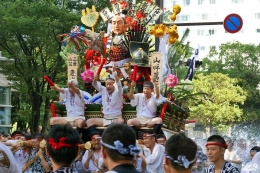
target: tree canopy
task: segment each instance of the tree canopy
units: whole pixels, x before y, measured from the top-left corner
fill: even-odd
[[[215,126],[219,129],[223,129],[226,126],[236,122],[241,122],[243,119],[243,114],[242,110],[239,106],[243,105],[247,95],[240,86],[237,85],[238,80],[231,78],[224,74],[218,73],[212,73],[208,75],[200,74],[196,75],[196,79],[193,80],[195,86],[193,92],[197,93],[201,93],[203,92],[208,94],[194,96],[197,98],[192,101],[190,105],[191,113],[191,118],[199,119],[202,123],[208,126],[211,125]]]
[[[229,42],[220,46],[218,50],[211,50],[208,56],[203,61],[203,69],[202,73],[209,74],[215,72],[219,73],[228,74],[230,78],[235,78],[238,80],[237,84],[247,93],[247,97],[244,103],[241,107],[243,111],[243,117],[242,117],[244,121],[253,121],[259,119],[260,113],[260,96],[259,91],[255,89],[260,81],[260,45],[248,44],[243,44],[237,41]]]

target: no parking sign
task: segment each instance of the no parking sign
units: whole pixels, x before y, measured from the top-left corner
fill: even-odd
[[[223,22],[225,30],[230,33],[235,33],[239,31],[242,27],[243,25],[243,21],[241,17],[237,14],[232,14],[228,15],[224,20],[224,24]]]

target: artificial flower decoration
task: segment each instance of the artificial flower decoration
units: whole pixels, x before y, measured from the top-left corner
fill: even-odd
[[[172,74],[168,74],[165,82],[168,87],[173,88],[178,84],[178,80],[177,76],[176,76]]]
[[[81,74],[81,78],[87,83],[91,83],[94,78],[94,72],[88,69],[87,69],[82,73]]]
[[[89,43],[86,38],[85,36],[84,38],[85,31],[85,27],[81,26],[77,26],[77,25],[71,28],[71,32],[69,33],[62,34],[57,37],[59,38],[63,38],[64,36],[64,39],[62,39],[61,43],[63,43],[67,41],[67,44],[72,43],[77,51],[79,52],[80,50],[84,50],[84,48],[89,47],[90,44]]]
[[[188,85],[184,85],[183,88],[184,90],[189,91],[193,90],[194,86],[192,82],[193,81],[191,81],[187,79],[183,80],[181,80],[180,83],[182,84],[186,84]]]
[[[143,19],[144,17],[145,19],[145,14],[138,10],[136,12],[136,18],[139,20]]]
[[[147,0],[149,3],[154,4],[153,0]]]
[[[126,9],[128,5],[129,4],[125,1],[121,1],[119,2],[121,9]]]
[[[109,77],[109,73],[106,72],[106,69],[102,69],[100,73],[100,80],[104,81]]]

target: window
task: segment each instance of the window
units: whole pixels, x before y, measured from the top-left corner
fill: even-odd
[[[213,35],[216,34],[216,30],[214,29],[210,29],[208,33],[209,35]]]
[[[190,0],[183,0],[183,5],[186,6],[190,5]]]
[[[255,19],[260,19],[260,13],[255,13]]]
[[[202,20],[207,20],[208,18],[208,14],[204,14],[206,13],[202,14]]]
[[[6,100],[7,94],[6,89],[4,87],[0,87],[0,104],[4,104],[5,105],[6,104]]]
[[[216,4],[216,0],[209,0],[209,4]]]
[[[185,21],[189,21],[190,20],[190,16],[188,15],[183,14],[181,15],[177,15],[176,20],[176,22]]]
[[[200,50],[203,50],[201,51],[205,50],[205,46],[200,46]]]
[[[210,50],[215,50],[216,48],[216,46],[210,46]]]
[[[197,35],[200,36],[204,36],[204,30],[197,30]]]
[[[257,31],[255,32],[260,33],[260,28],[259,28],[255,30]]]
[[[244,0],[232,0],[232,3],[243,3]]]
[[[204,4],[204,0],[198,0],[198,5]]]

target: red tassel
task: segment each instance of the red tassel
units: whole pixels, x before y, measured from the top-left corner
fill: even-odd
[[[104,64],[105,64],[106,61],[103,57],[101,60],[101,63],[98,69],[97,74],[98,75],[100,75],[100,73],[102,69]]]
[[[90,69],[90,63],[89,62],[85,62],[84,67],[84,71],[88,69]]]
[[[161,111],[160,117],[162,120],[163,122],[164,120],[165,115],[168,105],[167,103],[164,103]]]
[[[56,117],[56,110],[54,102],[52,100],[51,107],[52,117]]]
[[[136,74],[137,76],[138,67],[135,63],[134,67],[133,76],[133,81],[136,82],[137,81]]]

